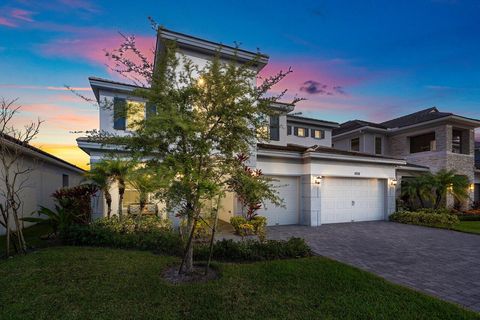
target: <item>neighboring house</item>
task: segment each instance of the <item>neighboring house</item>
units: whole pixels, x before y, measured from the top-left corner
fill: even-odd
[[[480,120],[465,117],[451,113],[443,112],[433,107],[380,123],[375,123],[359,120],[353,120],[342,124],[333,131],[333,146],[337,149],[362,152],[378,155],[382,155],[406,160],[410,164],[426,167],[430,171],[435,172],[441,169],[454,169],[458,174],[466,176],[472,185],[475,181],[475,157],[474,152],[475,146],[474,129],[480,127]],[[405,172],[400,169],[397,173],[398,180],[406,176],[411,176],[411,172]],[[447,202],[448,207],[453,205],[453,197],[448,197]],[[471,193],[470,197],[474,200],[474,193],[471,187]]]
[[[63,160],[30,145],[26,145],[15,139],[9,136],[4,136],[0,138],[1,140],[12,148],[19,148],[23,155],[18,163],[20,164],[20,169],[31,168],[35,169],[26,176],[26,181],[25,188],[21,194],[23,202],[22,211],[22,216],[29,216],[36,212],[41,205],[53,209],[54,207],[54,202],[51,196],[55,191],[63,187],[74,186],[79,184],[83,178],[84,170]],[[5,190],[4,181],[0,179],[0,189]],[[0,177],[2,176],[5,169],[0,163]],[[0,226],[0,234],[5,234],[5,229]],[[0,193],[0,202],[4,201]],[[25,227],[31,224],[25,222]]]
[[[480,142],[476,142],[475,147],[475,194],[474,198],[476,202],[480,205]]]
[[[275,178],[280,196],[284,199],[285,207],[278,207],[268,204],[259,213],[267,217],[269,225],[301,224],[315,226],[325,223],[379,220],[385,220],[396,208],[395,199],[398,170],[409,173],[429,170],[425,166],[409,165],[406,160],[391,156],[383,152],[377,153],[332,149],[332,134],[339,128],[339,124],[334,122],[308,118],[290,114],[295,107],[284,103],[276,103],[271,106],[278,111],[278,115],[270,117],[270,141],[253,146],[254,151],[250,160],[251,166],[262,170],[265,175]],[[128,134],[129,117],[148,117],[151,111],[145,106],[145,102],[131,95],[135,86],[99,78],[90,77],[90,83],[96,98],[100,105],[106,104],[112,108],[100,108],[100,130],[120,134]],[[236,53],[234,48],[161,28],[157,41],[157,49],[163,47],[165,39],[175,39],[178,52],[194,60],[197,65],[204,66],[218,51],[224,61],[255,61],[256,53],[243,50]],[[78,138],[77,143],[80,148],[90,155],[92,166],[109,152],[122,153],[121,149],[100,144],[87,138]],[[223,198],[220,219],[228,221],[231,216],[241,214],[241,207],[232,193]],[[144,105],[143,112],[125,117],[114,117],[115,114],[122,114],[126,105],[139,103]],[[127,188],[124,209],[139,200],[135,190]],[[259,72],[268,62],[268,56],[262,56],[254,67]],[[107,213],[103,200],[97,208],[97,215],[102,216]],[[117,200],[113,199],[112,212],[117,212]],[[116,186],[112,186],[111,194],[116,198],[117,192]],[[386,141],[382,141],[382,150],[387,148]],[[173,220],[173,213],[165,213]]]

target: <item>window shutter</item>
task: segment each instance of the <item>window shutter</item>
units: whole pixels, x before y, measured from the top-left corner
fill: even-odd
[[[298,127],[294,127],[294,135],[297,136],[298,136]]]
[[[146,105],[146,117],[147,119],[151,117],[156,115],[157,113],[157,106],[155,104],[148,102]]]
[[[305,137],[308,137],[309,135],[309,129],[308,128],[304,128],[305,132]]]
[[[325,139],[325,131],[323,130],[319,131],[321,132],[321,139]]]
[[[125,130],[126,128],[126,100],[122,98],[115,97],[114,100],[113,113],[114,111],[114,129],[119,130]]]
[[[315,131],[317,130],[312,129],[310,130],[311,134],[311,137],[314,138],[315,138]]]
[[[291,135],[292,133],[292,126],[287,126],[287,135]]]

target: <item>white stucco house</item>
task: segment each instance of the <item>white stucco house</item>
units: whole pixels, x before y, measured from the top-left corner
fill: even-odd
[[[425,166],[408,164],[404,158],[372,153],[338,149],[332,147],[333,132],[341,126],[337,122],[308,118],[292,114],[294,107],[288,104],[276,103],[271,106],[280,111],[279,115],[270,117],[270,141],[253,146],[254,151],[251,160],[251,165],[262,170],[264,174],[275,178],[279,192],[285,203],[285,209],[267,203],[260,213],[268,218],[268,225],[279,225],[298,224],[313,226],[330,223],[381,220],[385,220],[396,208],[397,181],[400,175],[412,175],[430,170]],[[146,103],[131,95],[136,86],[91,76],[90,84],[98,102],[112,104],[113,108],[100,108],[100,130],[117,134],[128,134],[128,118],[114,119],[115,108],[126,103]],[[161,29],[158,34],[157,45],[157,52],[162,52],[163,43],[167,39],[176,41],[178,54],[184,54],[201,67],[219,51],[223,60],[252,61],[257,53],[241,50],[235,55],[234,48],[165,29]],[[86,138],[77,138],[78,146],[90,156],[91,165],[103,158],[105,154],[114,150]],[[234,215],[242,214],[234,194],[229,194],[223,199],[220,219],[227,221]],[[135,201],[135,190],[127,190],[125,207]],[[255,66],[259,72],[268,62],[268,56],[262,56]],[[96,210],[98,216],[105,215],[105,206],[100,203]],[[114,198],[112,212],[116,212],[117,202]],[[148,111],[146,107],[142,116],[148,116]],[[116,195],[115,186],[111,195]]]
[[[54,202],[51,196],[55,191],[63,187],[75,186],[81,183],[83,179],[84,170],[59,158],[30,145],[26,145],[9,136],[1,136],[2,144],[10,148],[17,148],[22,154],[21,161],[17,162],[20,164],[20,171],[24,168],[34,168],[28,175],[21,178],[26,180],[25,187],[21,195],[23,200],[22,213],[23,217],[31,216],[42,206],[54,209]],[[0,189],[5,190],[4,180],[0,180]],[[2,177],[5,169],[0,163],[0,175]],[[0,225],[0,235],[5,233],[5,229]],[[0,202],[4,201],[3,197],[0,192]],[[23,222],[25,227],[32,223]]]

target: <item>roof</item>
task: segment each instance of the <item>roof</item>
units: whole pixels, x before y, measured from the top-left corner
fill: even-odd
[[[480,127],[480,120],[461,116],[448,112],[441,112],[436,107],[432,107],[409,114],[380,123],[375,123],[362,120],[352,120],[341,124],[340,128],[333,130],[333,136],[338,135],[352,131],[354,131],[364,127],[370,127],[388,131],[407,127],[435,120],[451,117],[468,122]]]
[[[306,153],[309,152],[324,153],[338,155],[351,156],[358,157],[391,160],[398,160],[403,161],[403,159],[382,156],[359,152],[347,151],[336,149],[330,147],[318,146],[306,147],[297,145],[289,144],[286,146],[281,146],[269,144],[264,144],[262,143],[257,145],[258,148],[266,150],[272,150],[290,152]]]
[[[98,102],[99,100],[99,90],[103,88],[120,92],[128,93],[133,91],[137,89],[146,89],[143,87],[139,86],[122,82],[96,77],[92,76],[88,78],[92,89]]]
[[[398,128],[412,125],[420,123],[450,116],[455,115],[452,113],[440,112],[436,107],[432,107],[426,109],[390,120],[380,123],[384,126],[390,128]]]
[[[262,69],[268,62],[269,56],[261,53],[246,50],[200,38],[164,28],[163,26],[158,29],[157,44],[157,50],[162,47],[161,42],[162,39],[173,40],[179,48],[181,48],[208,54],[220,54],[221,57],[241,62],[253,61],[256,60],[256,64]]]
[[[78,171],[85,172],[85,170],[60,158],[55,156],[40,149],[29,144],[23,142],[9,135],[4,134],[0,134],[0,139],[2,138],[12,143],[21,147],[26,148],[32,151],[48,158],[54,161],[62,163],[64,165],[69,167],[74,170]]]
[[[341,134],[347,132],[357,129],[365,127],[371,127],[381,129],[387,129],[386,127],[380,124],[375,123],[357,119],[355,120],[347,121],[347,122],[340,124],[339,128],[334,129],[332,133],[335,135]]]
[[[325,126],[330,127],[336,128],[340,125],[336,122],[335,122],[324,120],[300,116],[287,114],[287,121],[290,121],[302,123]]]

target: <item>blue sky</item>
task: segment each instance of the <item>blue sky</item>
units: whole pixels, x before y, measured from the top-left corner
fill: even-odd
[[[378,121],[432,106],[471,117],[480,118],[480,18],[480,2],[455,0],[377,1],[222,1],[135,1],[133,7],[131,1],[52,0],[48,1],[6,0],[0,6],[0,97],[17,98],[24,107],[23,120],[38,116],[46,121],[37,143],[64,157],[79,155],[71,150],[77,136],[69,131],[93,129],[98,125],[98,111],[62,89],[66,83],[89,95],[87,76],[116,77],[106,69],[103,49],[113,49],[119,43],[118,32],[137,35],[140,44],[145,50],[153,46],[153,33],[146,18],[150,15],[160,24],[170,29],[227,44],[240,43],[244,49],[259,49],[270,56],[270,63],[265,72],[273,72],[291,66],[295,72],[279,86],[308,99],[298,105],[297,109],[307,115],[340,122],[355,118]]]

